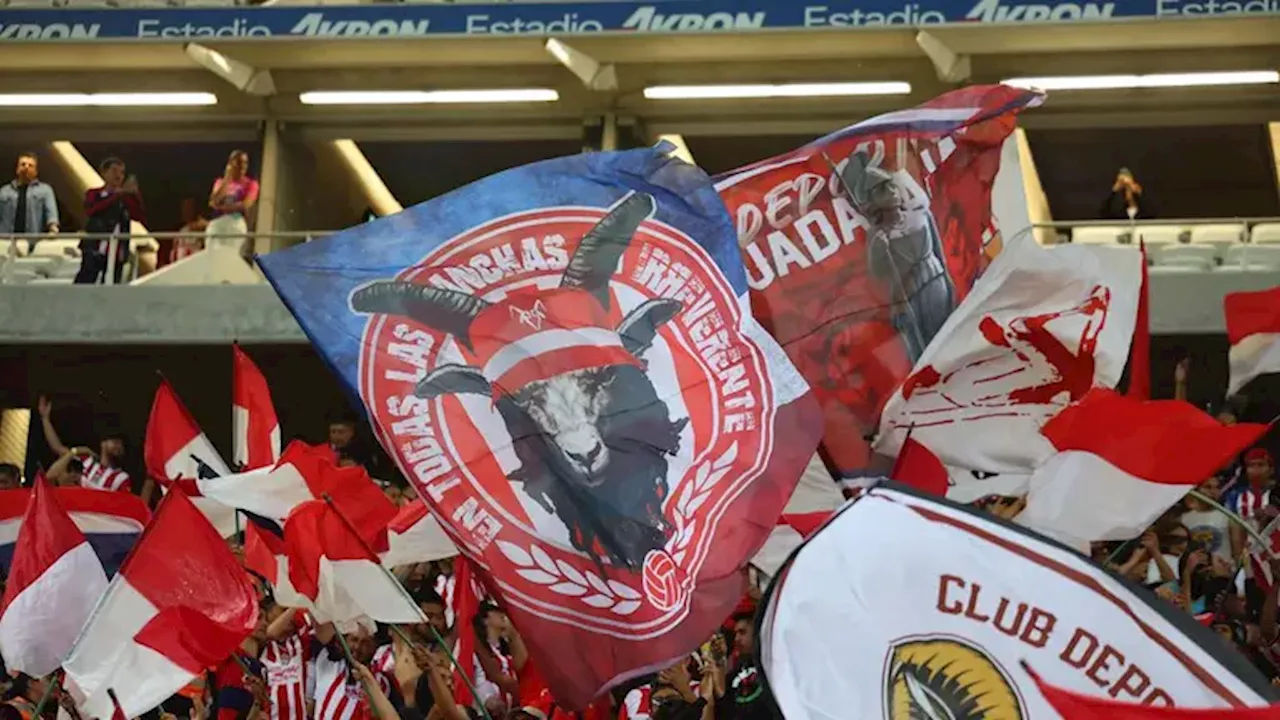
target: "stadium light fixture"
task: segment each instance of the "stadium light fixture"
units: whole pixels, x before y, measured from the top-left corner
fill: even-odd
[[[685,100],[782,98],[895,95],[909,94],[912,89],[908,82],[846,82],[842,83],[804,83],[782,84],[652,86],[644,88],[644,98],[654,100]]]
[[[1014,78],[1002,80],[1003,84],[1015,87],[1051,91],[1172,88],[1268,84],[1280,83],[1280,72],[1272,70],[1260,71],[1199,72],[1134,75],[1066,76]]]
[[[171,106],[206,106],[218,104],[216,95],[204,92],[155,92],[151,93],[42,93],[0,94],[0,107],[148,107]]]
[[[553,102],[559,99],[557,90],[538,88],[521,89],[484,89],[417,91],[312,91],[299,94],[299,102],[308,105],[386,105],[490,103]]]

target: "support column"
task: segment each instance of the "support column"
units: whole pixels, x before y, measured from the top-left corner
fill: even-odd
[[[1027,208],[1028,218],[1032,224],[1050,223],[1053,221],[1048,200],[1039,177],[1026,132],[1023,128],[1017,128],[1015,132],[1018,161]],[[1053,228],[1041,227],[1034,231],[1035,239],[1041,244],[1053,244],[1057,242],[1057,233]]]
[[[256,210],[254,248],[255,254],[266,254],[282,247],[271,235],[280,227],[279,208],[278,200],[282,167],[282,157],[278,122],[270,119],[265,122],[262,139],[261,162],[259,174],[259,195]]]
[[[1267,127],[1268,131],[1269,141],[1277,185],[1277,192],[1280,192],[1280,122],[1270,122]]]
[[[348,170],[365,197],[368,206],[379,217],[390,215],[403,211],[403,207],[385,184],[354,141],[350,139],[331,140],[332,147],[341,162]]]
[[[618,122],[616,114],[610,112],[604,114],[602,118],[601,147],[601,151],[615,151],[619,148],[618,133]]]

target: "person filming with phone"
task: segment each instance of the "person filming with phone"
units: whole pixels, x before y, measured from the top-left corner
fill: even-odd
[[[111,270],[114,284],[121,283],[123,267],[129,256],[131,222],[145,223],[145,212],[136,177],[127,174],[125,162],[116,157],[109,157],[100,163],[99,170],[105,184],[85,192],[84,205],[87,218],[85,231],[97,235],[81,241],[82,265],[73,282],[80,284],[97,284],[103,282],[111,265],[109,254],[111,242],[109,236],[116,236],[116,244],[114,266]]]

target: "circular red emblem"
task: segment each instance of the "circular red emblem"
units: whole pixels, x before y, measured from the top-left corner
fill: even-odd
[[[772,448],[774,402],[763,353],[743,326],[745,301],[741,304],[707,252],[679,230],[652,219],[652,197],[634,194],[613,209],[566,207],[533,211],[497,219],[454,237],[398,276],[366,285],[352,293],[352,308],[371,315],[363,336],[359,388],[383,442],[450,533],[494,578],[506,602],[538,617],[638,639],[660,634],[684,617],[724,511],[765,467]]]

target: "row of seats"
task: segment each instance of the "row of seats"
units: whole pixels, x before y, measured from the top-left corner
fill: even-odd
[[[80,254],[77,241],[73,240],[53,239],[40,241],[29,254],[25,252],[25,241],[18,241],[13,249],[22,251],[0,254],[0,283],[9,284],[71,284],[80,266]]]
[[[1244,223],[1193,225],[1189,226],[1175,225],[1113,226],[1082,226],[1071,229],[1071,242],[1079,244],[1095,244],[1136,243],[1139,239],[1148,246],[1167,245],[1181,243],[1226,245],[1249,242],[1256,244],[1280,244],[1280,223],[1259,223],[1250,228]]]

